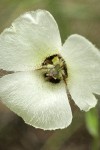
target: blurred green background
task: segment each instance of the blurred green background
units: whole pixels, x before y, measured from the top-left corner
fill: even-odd
[[[38,129],[36,129],[30,126],[25,124],[23,120],[4,106],[5,105],[0,104],[0,150],[100,150],[100,101],[97,106],[97,107],[86,113],[80,111],[75,108],[74,118],[72,123],[67,129],[52,131],[45,131]],[[9,27],[12,21],[24,12],[39,9],[45,9],[51,12],[58,24],[62,39],[63,43],[69,35],[76,33],[80,34],[84,36],[94,43],[100,49],[100,0],[0,0],[0,33],[7,27]],[[1,71],[0,76],[4,75],[6,72]],[[96,97],[100,100],[99,96]]]

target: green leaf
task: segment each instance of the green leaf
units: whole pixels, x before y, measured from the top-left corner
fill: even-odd
[[[99,124],[98,113],[96,109],[91,109],[90,111],[86,113],[86,126],[89,132],[94,138],[99,137]]]

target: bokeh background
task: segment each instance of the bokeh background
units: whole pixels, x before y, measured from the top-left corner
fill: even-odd
[[[8,109],[7,107],[0,103],[0,150],[100,150],[100,103],[98,101],[98,105],[93,109],[87,113],[80,111],[74,106],[74,112],[73,116],[74,116],[72,124],[67,128],[62,130],[50,131],[44,131],[40,129],[35,129],[35,128],[24,123],[24,121],[19,117]],[[94,43],[100,49],[100,0],[0,0],[0,32],[2,32],[4,28],[9,27],[12,21],[24,12],[39,9],[45,9],[51,12],[51,13],[55,18],[58,24],[62,39],[63,43],[69,35],[76,33],[80,34],[84,36]],[[1,70],[0,73],[0,78],[8,72]],[[96,95],[99,101],[100,101],[100,97]]]

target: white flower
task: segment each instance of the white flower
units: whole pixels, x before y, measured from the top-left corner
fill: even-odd
[[[100,94],[100,54],[98,50],[88,40],[83,37],[79,35],[71,35],[65,42],[62,47],[59,31],[56,22],[50,13],[44,10],[38,10],[36,11],[28,12],[21,16],[15,20],[10,28],[4,30],[0,37],[0,68],[9,71],[14,71],[15,73],[8,75],[6,75],[0,79],[0,93],[1,101],[6,105],[13,111],[23,118],[25,122],[37,128],[41,128],[45,130],[59,129],[67,127],[71,123],[72,119],[72,115],[71,108],[69,104],[70,99],[69,97],[70,95],[78,107],[82,110],[87,111],[96,105],[97,101],[93,93]]]

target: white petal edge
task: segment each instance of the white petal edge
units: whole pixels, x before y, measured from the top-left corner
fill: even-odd
[[[73,35],[71,35],[65,42],[62,49],[61,53],[66,62],[68,69],[69,78],[68,82],[70,82],[74,78],[76,81],[75,77],[80,80],[85,84],[88,86],[92,93],[99,94],[100,94],[100,51],[90,42],[85,38],[79,35],[75,34]]]
[[[37,128],[40,128],[46,130],[50,130],[61,129],[66,127],[71,123],[72,119],[72,114],[70,106],[68,100],[65,88],[64,83],[62,82],[58,84],[53,84],[48,82],[44,82],[44,77],[40,75],[40,71],[38,72],[37,72],[33,71],[35,72],[25,72],[15,73],[11,75],[7,75],[1,78],[0,81],[0,96],[2,100],[3,103],[7,106],[13,111],[23,118],[26,123],[31,125]]]
[[[0,68],[5,70],[12,71],[26,71],[35,69],[39,67],[46,57],[58,53],[58,51],[61,47],[61,42],[59,30],[56,22],[53,17],[48,11],[42,10],[36,10],[38,11],[34,11],[28,12],[22,15],[13,22],[11,27],[4,30],[0,36]]]
[[[91,87],[89,87],[83,82],[85,81],[83,81],[78,78],[78,79],[76,78],[74,79],[72,80],[74,81],[69,81],[68,84],[68,88],[73,100],[74,100],[75,104],[82,110],[87,111],[96,106],[97,102],[97,100],[94,95],[93,95],[91,91]]]

